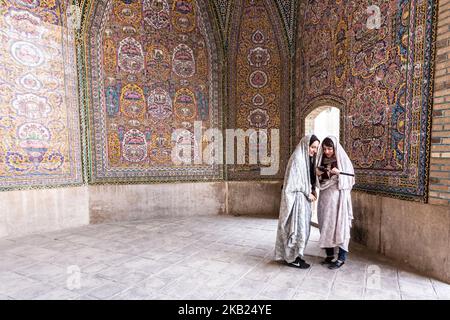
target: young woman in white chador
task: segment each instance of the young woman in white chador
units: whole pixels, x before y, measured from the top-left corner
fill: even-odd
[[[275,252],[275,259],[284,261],[291,266],[303,269],[307,269],[310,265],[303,260],[304,250],[308,242],[310,231],[310,225],[312,212],[311,203],[317,199],[315,190],[316,186],[315,159],[320,141],[315,135],[308,135],[300,141],[290,159],[286,169],[280,207]]]
[[[316,172],[319,178],[319,189],[320,191],[317,210],[320,235],[319,246],[325,250],[327,256],[321,264],[328,265],[328,269],[336,269],[341,267],[345,262],[349,250],[350,232],[353,216],[351,197],[351,191],[355,182],[353,166],[348,156],[335,136],[329,136],[323,140],[321,147],[318,153],[318,165]],[[338,248],[338,258],[334,261],[335,255],[335,248]]]

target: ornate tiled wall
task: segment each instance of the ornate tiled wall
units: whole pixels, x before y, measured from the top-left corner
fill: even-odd
[[[139,1],[127,0],[95,1],[91,7],[86,35],[86,49],[85,56],[89,109],[90,178],[92,182],[119,182],[193,180],[218,179],[222,177],[222,166],[218,164],[208,165],[201,161],[190,164],[178,164],[173,161],[171,152],[175,144],[171,133],[177,129],[186,129],[186,136],[180,137],[190,143],[195,133],[195,121],[201,122],[201,130],[212,128],[222,129],[221,116],[221,71],[219,62],[220,48],[217,44],[217,32],[212,22],[211,9],[207,1],[149,0]],[[192,154],[204,147],[208,141],[198,139],[198,145],[192,144]]]
[[[77,97],[77,79],[75,65],[75,57],[73,29],[67,26],[66,13],[67,2],[52,0],[45,1],[3,0],[0,5],[0,91],[0,189],[23,188],[78,184],[82,182],[80,134],[79,133],[79,111]]]
[[[170,159],[172,129],[186,128],[193,134],[194,121],[202,121],[203,128],[281,129],[280,171],[276,174],[262,178],[280,179],[293,142],[300,136],[302,120],[312,108],[328,103],[342,109],[343,141],[357,169],[357,187],[362,190],[410,199],[426,200],[429,164],[433,65],[436,12],[435,0],[353,1],[347,0],[303,1],[290,0],[190,1],[160,0],[147,1],[124,0],[74,1],[81,9],[81,28],[76,35],[77,64],[72,50],[74,38],[66,18],[67,4],[56,1],[1,1],[0,32],[3,42],[0,71],[0,150],[0,185],[2,189],[78,184],[82,182],[83,158],[86,181],[91,183],[230,180],[260,179],[259,166],[231,166],[225,171],[221,165],[209,165],[204,163],[177,165]],[[375,5],[379,8],[380,21],[368,8]],[[78,68],[78,93],[76,87],[75,64]]]
[[[244,130],[252,129],[259,132],[250,135],[248,139],[253,145],[257,146],[257,141],[267,146],[268,151],[272,148],[272,138],[271,129],[280,129],[280,163],[278,173],[262,177],[260,170],[261,164],[250,165],[249,155],[251,144],[247,147],[246,164],[242,165],[229,165],[228,176],[231,179],[246,180],[244,179],[282,178],[289,154],[290,96],[290,86],[289,82],[290,68],[290,58],[288,44],[280,17],[274,2],[270,1],[263,1],[245,0],[236,2],[230,29],[230,44],[228,54],[228,128],[238,128]],[[262,134],[261,129],[267,130],[267,134]]]
[[[390,1],[386,0],[367,1],[363,0],[318,0],[301,2],[296,65],[296,84],[297,120],[305,117],[312,107],[326,104],[339,106],[344,112],[343,142],[355,166],[357,174],[357,187],[362,190],[412,199],[426,200],[427,194],[430,140],[434,46],[436,15],[435,1],[407,0]],[[298,121],[297,136],[301,131],[301,121]]]

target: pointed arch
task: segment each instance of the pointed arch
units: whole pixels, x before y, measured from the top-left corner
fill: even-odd
[[[281,19],[274,2],[265,0],[238,0],[235,4],[231,25],[228,55],[228,128],[247,129],[266,129],[270,133],[270,129],[278,129],[280,134],[279,169],[276,174],[269,176],[260,176],[260,165],[249,165],[247,150],[247,160],[245,165],[229,165],[228,170],[228,177],[232,180],[259,179],[283,179],[285,165],[289,156],[290,116],[290,61],[289,48]]]
[[[189,131],[193,154],[203,149],[203,140],[193,141],[195,122],[201,120],[202,130],[210,128],[222,128],[222,72],[220,62],[223,58],[222,48],[213,10],[208,0],[168,1],[142,0],[107,0],[92,2],[86,21],[85,35],[86,79],[88,110],[88,143],[90,151],[90,183],[192,181],[204,181],[221,179],[223,170],[220,164],[205,164],[202,160],[183,165],[172,160],[172,151],[175,145],[171,135],[177,128]]]

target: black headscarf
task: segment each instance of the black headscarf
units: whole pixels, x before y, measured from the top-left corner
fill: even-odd
[[[320,143],[320,140],[313,134],[310,139],[309,147],[310,146],[316,141],[319,141]]]
[[[316,184],[315,164],[316,157],[315,155],[311,157],[310,158],[310,181],[313,189],[313,191]],[[321,141],[314,135],[312,135],[310,139],[309,146],[310,146],[316,141]]]

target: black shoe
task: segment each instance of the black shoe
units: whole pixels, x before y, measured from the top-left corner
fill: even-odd
[[[335,256],[329,256],[331,257],[327,257],[319,264],[324,265],[329,265],[333,263],[334,257]]]
[[[304,260],[299,257],[297,257],[297,259],[293,262],[288,264],[289,266],[298,268],[303,269],[308,269],[310,266],[310,264],[306,263]]]
[[[329,270],[330,268],[331,270],[340,268],[343,264],[344,265],[345,262],[340,260],[337,260],[334,262],[329,266],[328,265]]]

